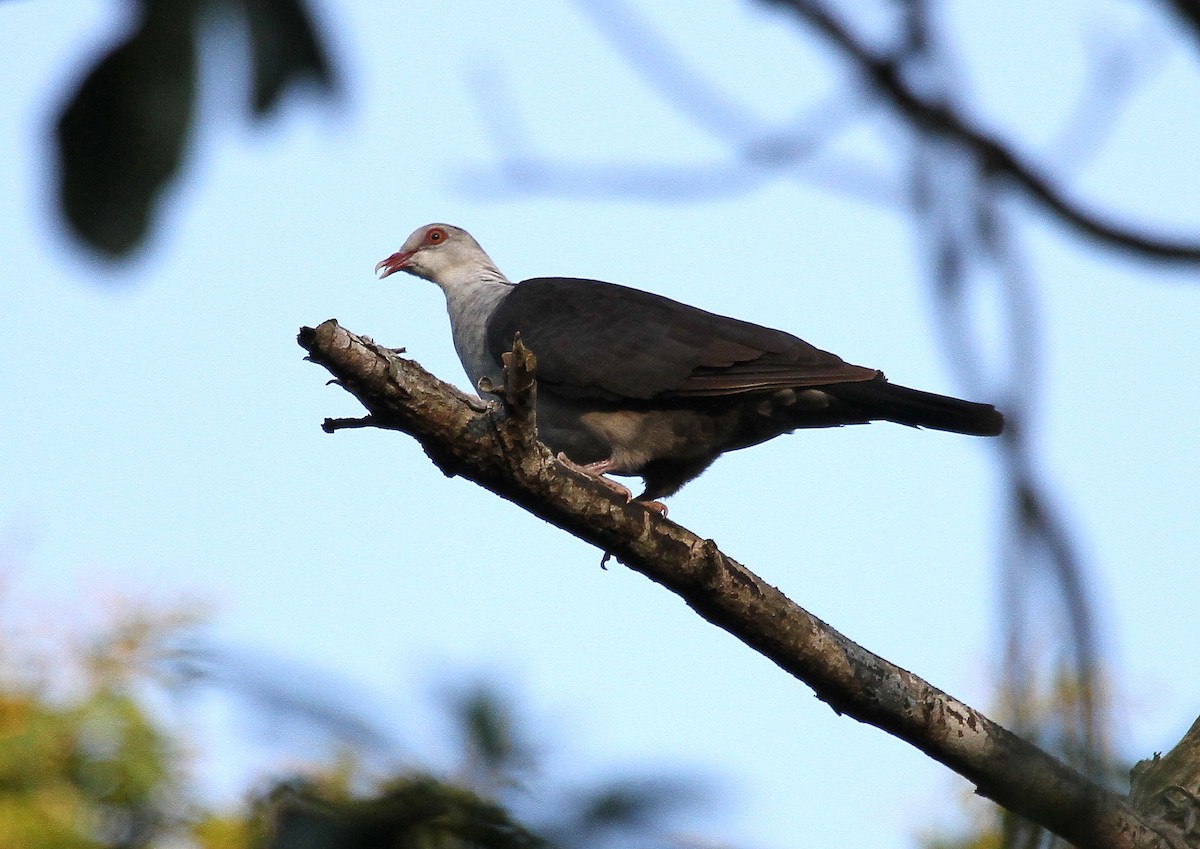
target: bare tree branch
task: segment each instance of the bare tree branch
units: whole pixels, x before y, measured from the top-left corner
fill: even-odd
[[[1133,785],[1130,798],[1138,810],[1154,818],[1177,824],[1191,842],[1200,843],[1200,725],[1199,718],[1174,748],[1164,755],[1155,754],[1153,758],[1137,763],[1131,772]]]
[[[627,5],[617,0],[578,0],[578,4],[635,70],[699,127],[727,143],[737,156],[730,164],[680,169],[649,165],[573,165],[529,154],[527,144],[516,145],[511,127],[516,113],[504,98],[480,97],[481,108],[505,156],[499,181],[492,176],[491,192],[514,187],[590,196],[647,194],[672,199],[728,195],[753,189],[764,179],[753,173],[757,168],[772,174],[807,158],[860,112],[863,105],[852,88],[838,93],[836,103],[843,111],[831,121],[812,122],[806,113],[792,128],[757,127],[752,114],[707,83]],[[1070,228],[1106,246],[1119,248],[1152,260],[1200,263],[1200,241],[1167,237],[1117,221],[1073,198],[1041,168],[1007,142],[977,126],[947,102],[917,92],[906,61],[928,44],[929,33],[910,25],[925,20],[925,3],[907,2],[906,29],[896,56],[882,56],[859,39],[825,7],[812,0],[760,0],[789,9],[830,41],[856,68],[872,92],[894,107],[913,130],[958,144],[971,151],[983,176],[997,186],[1009,184],[1018,188],[1039,207]],[[1089,90],[1072,123],[1073,136],[1059,141],[1052,159],[1058,159],[1073,145],[1094,144],[1112,118],[1124,81],[1119,74],[1107,74],[1102,92]],[[465,183],[478,191],[478,174]],[[1101,110],[1097,105],[1106,93],[1111,97]],[[485,84],[494,95],[495,79]]]
[[[1123,798],[1103,788],[965,704],[844,637],[705,540],[636,503],[628,503],[591,478],[556,461],[536,439],[533,417],[534,357],[519,345],[506,358],[505,403],[485,406],[425,372],[419,365],[329,322],[300,331],[299,341],[311,360],[323,366],[364,405],[380,428],[403,430],[416,438],[443,473],[463,476],[612,555],[636,571],[676,593],[703,618],[730,633],[809,686],[834,709],[905,740],[974,783],[978,792],[1085,849],[1180,849],[1187,845],[1176,826],[1141,818]]]

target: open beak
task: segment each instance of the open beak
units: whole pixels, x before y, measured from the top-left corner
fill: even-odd
[[[414,251],[399,251],[378,263],[375,268],[376,274],[382,270],[379,279],[383,279],[396,272],[405,268],[413,255]]]

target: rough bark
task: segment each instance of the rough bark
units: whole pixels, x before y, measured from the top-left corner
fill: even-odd
[[[1162,820],[1176,825],[1184,834],[1190,845],[1200,845],[1200,719],[1197,719],[1179,743],[1165,755],[1156,754],[1150,759],[1139,762],[1131,772],[1132,780],[1131,801],[1136,810],[1146,818]]]
[[[533,405],[535,358],[519,342],[506,358],[505,387],[488,387],[505,400],[487,405],[432,376],[420,366],[328,320],[316,328],[302,328],[298,339],[312,360],[326,369],[370,411],[366,419],[326,419],[324,430],[369,426],[405,431],[417,439],[444,474],[465,477],[595,546],[675,593],[706,620],[727,631],[806,684],[834,710],[898,736],[975,783],[978,793],[1045,827],[1079,847],[1111,849],[1178,849],[1188,846],[1184,828],[1161,817],[1138,814],[1126,799],[1104,788],[915,675],[862,648],[803,609],[708,541],[635,502],[629,502],[588,476],[557,461],[534,437]]]

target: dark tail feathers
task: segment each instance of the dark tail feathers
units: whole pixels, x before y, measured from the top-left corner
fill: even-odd
[[[892,384],[881,378],[863,382],[839,384],[826,390],[844,403],[860,408],[869,419],[890,421],[906,425],[971,435],[996,436],[1002,432],[1004,424],[1003,416],[991,405],[967,401]]]

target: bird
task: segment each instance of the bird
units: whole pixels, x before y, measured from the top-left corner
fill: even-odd
[[[1003,432],[1003,415],[992,406],[891,384],[879,370],[852,364],[789,333],[716,314],[646,291],[590,279],[545,276],[512,283],[466,230],[442,222],[419,227],[375,269],[380,280],[400,271],[434,282],[445,294],[455,349],[474,387],[486,378],[495,386],[503,385],[501,358],[518,336],[536,358],[537,399],[535,408],[538,438],[560,458],[608,483],[606,475],[641,476],[645,489],[637,498],[645,503],[674,494],[726,452],[750,447],[795,430],[884,421],[968,435],[995,436]]]

